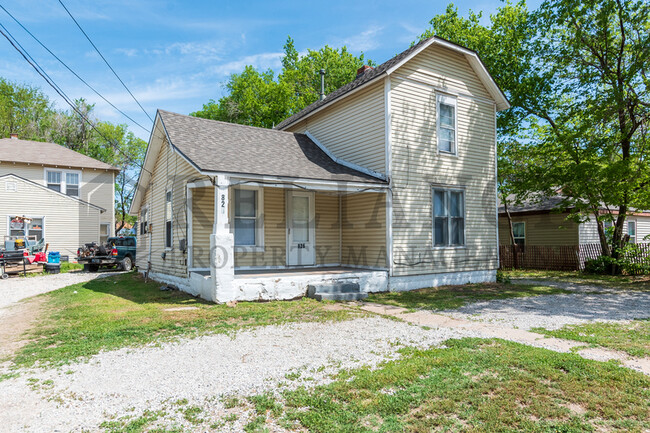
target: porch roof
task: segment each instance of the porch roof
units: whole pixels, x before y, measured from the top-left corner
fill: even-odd
[[[302,134],[241,125],[183,115],[162,110],[157,111],[171,145],[199,171],[207,174],[214,173],[224,173],[245,175],[270,176],[304,179],[385,184],[383,180],[337,163],[306,135]]]

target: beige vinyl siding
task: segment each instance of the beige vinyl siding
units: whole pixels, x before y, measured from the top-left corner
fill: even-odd
[[[148,221],[152,227],[151,233],[143,235],[138,232],[137,265],[142,271],[147,271],[149,254],[151,252],[151,271],[175,276],[183,278],[187,278],[187,252],[182,252],[179,248],[179,241],[187,238],[186,208],[187,204],[187,183],[208,178],[201,175],[179,155],[171,151],[170,146],[164,141],[153,170],[153,174],[142,201],[142,206],[148,207]],[[166,191],[171,189],[173,196],[172,206],[173,212],[173,219],[172,248],[166,250],[164,246],[165,236],[165,197]],[[165,252],[165,260],[161,257]]]
[[[495,109],[493,103],[481,99],[457,96],[457,155],[438,155],[436,133],[436,86],[460,93],[469,92],[478,96],[487,96],[487,92],[464,58],[445,49],[433,46],[397,70],[391,81],[391,132],[393,199],[393,246],[394,276],[449,272],[488,270],[497,269],[495,149]],[[432,191],[434,186],[464,189],[465,209],[465,245],[461,247],[433,248]]]
[[[547,214],[527,215],[518,216],[512,215],[512,222],[525,222],[525,245],[555,246],[558,245],[577,245],[580,243],[598,243],[598,239],[583,242],[579,237],[579,227],[575,222],[566,219],[567,214],[558,214],[551,213]],[[499,216],[499,240],[501,245],[511,245],[508,222],[505,216]]]
[[[285,190],[280,188],[264,188],[264,205],[262,209],[264,225],[264,252],[236,251],[235,256],[235,267],[242,267],[286,266],[286,233],[285,210]],[[231,188],[231,202],[235,196]],[[234,222],[231,222],[231,228],[234,228]]]
[[[382,193],[362,193],[342,197],[342,264],[347,265],[386,268],[386,195]]]
[[[213,232],[214,214],[214,206],[215,188],[211,186],[210,187],[192,188],[192,261],[191,266],[194,268],[210,268],[210,236]]]
[[[49,244],[49,251],[57,251],[64,255],[68,255],[70,260],[74,260],[78,248],[85,243],[99,240],[99,230],[100,210],[78,201],[61,195],[34,184],[16,178],[0,179],[0,232],[2,236],[9,234],[8,227],[8,217],[17,215],[38,218],[44,218],[43,225],[45,242]],[[16,183],[16,192],[7,192],[6,182]]]
[[[315,221],[316,243],[316,265],[335,264],[340,264],[340,237],[341,233],[339,219],[339,197],[336,195],[330,195],[315,193]]]
[[[100,223],[111,223],[111,234],[114,234],[114,177],[115,173],[112,171],[83,168],[72,168],[50,167],[54,170],[77,172],[81,172],[80,199],[100,207],[106,210],[100,217]],[[7,174],[14,174],[18,176],[32,181],[40,185],[46,185],[45,171],[46,167],[39,165],[16,164],[4,162],[0,162],[0,176]]]
[[[384,85],[383,79],[378,82],[345,98],[339,102],[335,102],[329,107],[287,128],[290,131],[303,133],[308,131],[324,146],[337,157],[381,173],[386,173],[385,160],[385,108]]]

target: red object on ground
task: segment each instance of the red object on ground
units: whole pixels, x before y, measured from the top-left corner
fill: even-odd
[[[38,262],[47,262],[47,257],[45,253],[43,252],[39,252],[35,254],[35,261]]]

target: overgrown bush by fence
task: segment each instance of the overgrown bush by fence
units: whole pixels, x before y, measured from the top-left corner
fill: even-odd
[[[548,246],[527,246],[523,247],[506,245],[499,246],[500,260],[500,269],[522,269],[555,270],[562,271],[583,270],[586,261],[596,259],[601,256],[601,244],[582,244],[580,245]],[[623,252],[622,260],[630,264],[628,268],[628,273],[642,273],[650,264],[650,243],[630,244]]]

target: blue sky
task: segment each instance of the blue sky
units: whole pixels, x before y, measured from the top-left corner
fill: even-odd
[[[363,53],[379,64],[406,48],[425,29],[433,16],[444,12],[447,3],[427,1],[369,1],[332,0],[315,2],[295,1],[276,2],[252,0],[242,2],[139,0],[92,1],[64,0],[66,5],[151,116],[160,108],[185,114],[198,109],[211,98],[217,99],[224,94],[223,85],[230,73],[239,72],[247,63],[262,69],[279,69],[282,48],[288,35],[292,35],[298,50],[317,49],[327,44],[334,47],[345,45],[356,54]],[[109,100],[148,129],[150,122],[112,74],[56,0],[14,0],[2,4],[46,45]],[[128,124],[136,135],[148,140],[148,132],[136,127],[88,89],[39,46],[1,10],[0,20],[71,98],[83,97],[96,105],[96,113],[102,120]],[[0,41],[0,76],[10,80],[38,86],[54,100],[58,108],[68,108],[3,37]],[[484,12],[486,16],[500,6],[500,1],[471,2],[459,0],[456,4],[464,16],[470,9]],[[528,4],[536,8],[538,0]]]

